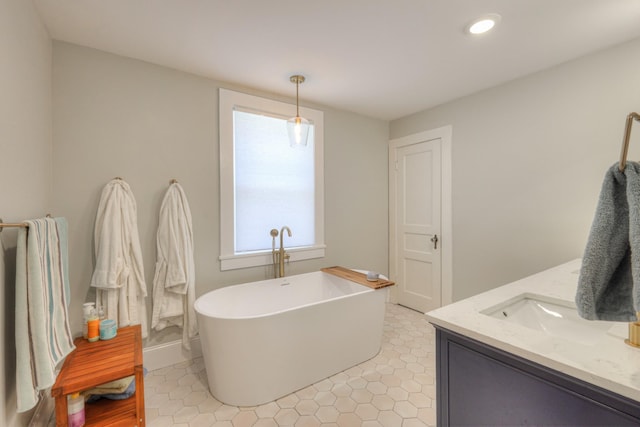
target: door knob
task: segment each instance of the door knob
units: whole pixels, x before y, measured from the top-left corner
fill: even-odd
[[[438,238],[437,234],[433,234],[435,235],[430,239],[434,244],[434,250],[437,249],[437,244],[439,239]]]

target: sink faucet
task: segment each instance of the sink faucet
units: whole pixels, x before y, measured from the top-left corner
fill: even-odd
[[[292,233],[288,226],[283,226],[280,231],[280,245],[278,253],[279,271],[279,277],[285,277],[285,269],[284,265],[285,259],[289,260],[290,255],[286,253],[284,247],[283,243],[284,231],[287,231],[289,237],[291,237]]]

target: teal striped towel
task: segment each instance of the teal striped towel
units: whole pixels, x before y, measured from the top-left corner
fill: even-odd
[[[64,218],[45,218],[36,220],[26,221],[29,228],[21,228],[18,233],[16,261],[16,317],[15,321],[17,412],[24,412],[36,406],[39,391],[49,388],[54,384],[56,377],[56,370],[67,355],[75,348],[68,320],[68,310],[70,294],[68,272],[67,223]]]

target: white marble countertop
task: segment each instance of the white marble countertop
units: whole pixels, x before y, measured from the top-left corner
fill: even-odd
[[[552,336],[540,331],[493,317],[481,313],[502,302],[515,298],[524,293],[542,296],[564,301],[575,307],[574,300],[581,261],[578,259],[500,287],[432,311],[426,314],[428,320],[436,325],[508,352],[640,402],[640,349],[632,347],[624,343],[628,327],[626,323],[610,322],[612,326],[609,331],[601,334],[594,344],[586,344]]]

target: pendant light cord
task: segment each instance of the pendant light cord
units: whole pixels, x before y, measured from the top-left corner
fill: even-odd
[[[293,75],[289,78],[291,82],[296,84],[296,117],[300,117],[299,110],[299,84],[304,82],[305,80],[304,76],[300,75]]]
[[[299,112],[299,79],[296,79],[296,117],[300,117]]]

